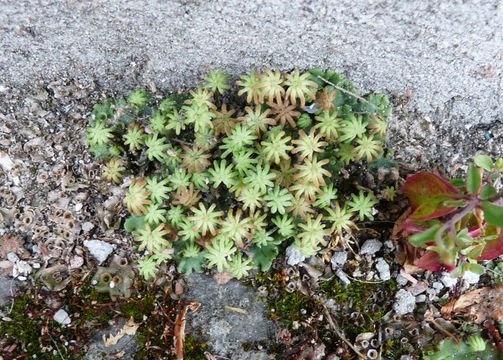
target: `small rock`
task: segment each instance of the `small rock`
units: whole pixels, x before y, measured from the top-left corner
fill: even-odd
[[[17,263],[19,261],[19,257],[14,253],[13,252],[9,252],[7,255],[7,259],[11,262],[13,263]]]
[[[393,250],[395,248],[395,244],[394,246],[393,241],[389,240],[388,240],[384,242],[385,247],[389,249],[387,250]]]
[[[19,275],[27,276],[27,275],[31,273],[32,269],[32,267],[25,261],[19,261],[14,265],[13,276],[15,277]]]
[[[344,286],[346,286],[350,284],[351,282],[347,275],[340,269],[337,269],[335,275],[343,282]]]
[[[408,282],[408,280],[404,277],[402,275],[398,275],[396,278],[397,283],[402,286],[405,286]]]
[[[480,278],[480,274],[477,274],[470,271],[466,271],[463,275],[463,279],[469,284],[475,284],[479,282]]]
[[[417,296],[416,297],[416,303],[422,303],[426,301],[426,295],[422,294]]]
[[[90,222],[84,222],[81,227],[84,232],[87,232],[93,229],[94,228],[94,224]]]
[[[381,242],[375,239],[372,239],[365,241],[361,248],[360,253],[360,255],[370,254],[371,255],[375,254],[376,252],[380,250],[382,246],[383,246]]]
[[[347,260],[348,254],[346,251],[341,251],[343,252],[334,252],[334,253],[331,259],[332,269],[336,270],[335,269],[343,267]]]
[[[432,286],[436,291],[437,289],[437,292],[443,289],[444,287],[444,285],[440,282],[434,282],[432,285]]]
[[[63,325],[67,325],[71,323],[71,320],[68,313],[64,310],[63,309],[59,309],[54,315],[53,319],[57,322]]]
[[[100,240],[91,240],[87,241],[84,241],[84,246],[88,248],[90,253],[95,257],[99,265],[101,265],[113,251],[115,248],[115,246]]]
[[[416,299],[411,293],[404,289],[400,289],[395,296],[395,303],[393,304],[393,308],[396,313],[401,316],[414,311],[415,303]]]
[[[305,256],[299,250],[292,246],[289,246],[286,250],[286,255],[288,258],[288,262],[287,260],[288,265],[293,266],[305,260]]]
[[[450,273],[444,272],[441,278],[441,282],[445,285],[445,287],[451,288],[455,286],[458,280],[457,278],[453,278]]]
[[[386,281],[390,279],[391,277],[389,264],[382,258],[378,258],[376,265],[376,269],[379,273],[379,276],[381,280]]]

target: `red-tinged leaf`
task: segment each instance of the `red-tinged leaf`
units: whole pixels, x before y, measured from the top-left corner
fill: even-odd
[[[498,238],[488,241],[486,241],[486,244],[483,251],[482,252],[481,256],[480,256],[475,259],[479,261],[484,260],[491,260],[503,254],[503,231]]]
[[[453,212],[456,208],[455,206],[448,206],[443,203],[447,200],[455,199],[459,193],[459,190],[442,178],[430,172],[421,172],[407,178],[406,182],[402,189],[409,200],[414,211],[410,218],[416,220],[426,220],[439,217]]]
[[[409,218],[407,219],[406,219],[403,225],[403,227],[405,230],[406,234],[411,235],[412,235],[426,231],[429,228],[426,226],[424,226],[416,224],[416,221]]]
[[[420,268],[432,271],[452,271],[456,266],[448,266],[443,263],[440,258],[438,253],[430,250],[427,250],[419,260],[417,266]]]

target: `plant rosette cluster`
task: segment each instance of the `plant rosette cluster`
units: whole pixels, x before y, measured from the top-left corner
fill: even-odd
[[[137,266],[146,278],[152,278],[162,263],[171,258],[178,262],[178,269],[186,273],[203,271],[203,266],[229,272],[238,279],[247,275],[252,268],[268,269],[282,246],[291,244],[308,257],[336,243],[335,239],[356,227],[355,220],[373,219],[374,206],[377,202],[372,192],[353,194],[337,194],[337,187],[340,170],[351,163],[360,160],[369,162],[382,157],[388,117],[391,111],[388,99],[379,93],[362,97],[351,83],[334,72],[314,69],[302,74],[297,70],[287,74],[266,69],[262,74],[251,72],[235,82],[239,89],[237,95],[247,100],[244,109],[231,109],[229,104],[221,102],[230,87],[222,70],[212,71],[204,84],[186,94],[174,94],[163,100],[143,91],[133,91],[127,100],[110,100],[95,105],[86,130],[87,143],[96,157],[107,161],[103,166],[102,178],[119,185],[126,174],[135,176],[125,193],[124,202],[131,214],[125,223],[126,230],[132,232],[139,243],[138,250],[148,252]]]
[[[425,250],[418,262],[418,267],[433,271],[451,271],[453,277],[461,276],[467,270],[480,274],[485,270],[477,261],[493,259],[503,254],[503,193],[500,189],[503,169],[503,159],[499,158],[494,162],[488,155],[475,156],[475,164],[470,164],[465,179],[454,179],[449,182],[441,177],[429,172],[422,172],[408,177],[403,187],[403,191],[410,201],[412,212],[404,224],[404,229],[409,236],[408,240],[411,245]]]

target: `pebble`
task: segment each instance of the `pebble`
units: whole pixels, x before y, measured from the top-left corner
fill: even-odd
[[[336,270],[335,269],[343,267],[347,260],[348,254],[348,252],[344,251],[341,252],[334,252],[334,253],[331,259],[332,269]]]
[[[445,272],[442,274],[441,281],[445,286],[446,287],[451,288],[455,286],[458,280],[457,278],[452,278],[450,273],[446,272]]]
[[[416,299],[411,293],[404,289],[400,289],[395,296],[395,302],[393,306],[394,311],[400,316],[408,313],[412,313],[414,311]]]
[[[10,252],[7,254],[7,258],[10,262],[14,263],[17,263],[19,261],[19,257],[14,253]]]
[[[437,289],[437,292],[443,289],[444,287],[444,285],[440,282],[437,281],[432,284],[432,286],[436,291]]]
[[[389,249],[387,250],[393,250],[395,248],[395,244],[394,246],[393,241],[389,240],[388,240],[384,242],[385,247]]]
[[[376,269],[379,273],[379,276],[381,280],[386,281],[390,279],[391,277],[389,264],[382,258],[378,258],[377,262],[376,263]]]
[[[91,240],[87,241],[84,241],[84,246],[88,248],[90,252],[98,262],[99,265],[101,265],[113,251],[115,249],[115,245],[110,244],[106,242],[99,240]]]
[[[305,256],[296,248],[291,245],[286,250],[286,255],[288,258],[288,262],[287,260],[288,265],[293,266],[305,260]]]
[[[463,279],[469,284],[474,284],[478,283],[480,278],[480,274],[477,274],[470,271],[466,271],[463,275]]]
[[[422,303],[426,301],[426,295],[422,294],[417,296],[416,297],[416,303]]]
[[[341,281],[346,286],[350,284],[351,282],[348,277],[341,269],[337,269],[335,274]]]
[[[369,239],[371,240],[366,240],[362,246],[360,251],[360,255],[363,255],[368,254],[372,255],[379,251],[383,245],[381,242],[375,239]]]
[[[67,325],[71,323],[71,320],[68,313],[64,310],[62,309],[60,309],[54,314],[53,319],[60,324],[65,325]]]
[[[404,277],[402,275],[398,275],[396,278],[397,283],[402,286],[405,286],[408,282],[408,280]]]
[[[81,227],[84,232],[87,232],[93,229],[94,228],[94,224],[90,222],[84,222]]]

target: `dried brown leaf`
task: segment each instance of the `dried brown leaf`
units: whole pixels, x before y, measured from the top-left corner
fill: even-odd
[[[441,309],[442,314],[450,316],[458,314],[473,317],[476,323],[481,323],[487,319],[498,321],[503,321],[503,285],[499,285],[494,288],[486,287],[477,289],[461,295],[458,299],[454,299],[444,306]]]
[[[233,277],[231,273],[230,272],[222,271],[224,272],[220,272],[213,275],[214,280],[218,283],[216,284],[222,285],[228,283]]]
[[[199,308],[200,304],[195,302],[191,302],[191,303],[183,308],[181,312],[177,317],[175,322],[174,333],[175,352],[178,360],[183,360],[184,356],[185,332],[185,328],[186,322],[185,317],[188,310],[195,312]]]
[[[141,324],[142,323],[135,323],[135,322],[132,316],[119,332],[115,336],[110,334],[108,338],[104,333],[103,338],[103,339],[105,347],[108,347],[117,344],[117,343],[123,336],[128,335],[135,335],[138,328]]]
[[[22,247],[24,242],[20,237],[21,236],[11,233],[5,233],[0,239],[0,258],[6,258],[7,254],[11,252],[17,254],[18,250],[22,250],[23,255],[26,250]]]

